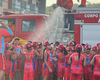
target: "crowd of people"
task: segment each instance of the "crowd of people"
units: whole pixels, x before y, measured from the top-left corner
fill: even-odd
[[[19,80],[42,80],[41,75],[43,78],[43,80],[83,80],[81,79],[88,80],[100,80],[100,43],[97,44],[97,46],[93,46],[93,47],[89,44],[88,43],[84,44],[76,44],[75,41],[72,41],[67,44],[69,45],[65,47],[62,43],[61,45],[57,40],[54,44],[54,45],[48,41],[41,43],[43,42],[36,42],[28,41],[27,44],[21,45],[19,45],[19,39],[18,37],[14,37],[12,41],[9,43],[4,43],[4,37],[7,36],[13,36],[13,32],[11,31],[9,27],[8,27],[3,23],[2,22],[2,26],[6,28],[7,30],[0,28],[0,66],[0,80],[2,80],[5,76],[5,80],[16,80],[16,72],[18,71],[19,76]],[[24,73],[22,76],[23,64],[23,63],[21,55],[23,55],[25,64],[24,65]]]

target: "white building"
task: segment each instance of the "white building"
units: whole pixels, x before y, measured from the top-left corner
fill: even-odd
[[[14,11],[18,10],[23,12],[21,13],[29,13],[33,14],[36,13],[40,13],[44,14],[46,11],[46,0],[0,0],[0,13],[3,11],[12,10],[16,10]],[[5,4],[6,4],[6,5],[5,6]]]

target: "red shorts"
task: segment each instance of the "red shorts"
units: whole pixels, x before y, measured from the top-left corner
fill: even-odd
[[[70,80],[70,70],[67,70],[70,68],[65,68],[65,80]]]
[[[52,77],[53,75],[53,73],[50,73],[48,69],[43,69],[43,76],[48,77]]]
[[[5,54],[0,53],[0,70],[5,70],[5,59],[3,55]]]
[[[14,78],[16,72],[9,72],[9,76],[10,78]]]
[[[22,70],[23,64],[22,60],[19,59],[17,63],[17,69],[18,69]]]
[[[90,73],[85,73],[84,75],[85,79],[92,79],[92,72]]]
[[[73,3],[68,3],[63,7],[66,9],[72,9],[73,5]]]
[[[75,74],[71,73],[70,76],[71,80],[82,80],[83,76],[83,74]]]
[[[4,74],[9,75],[9,69],[10,71],[9,67],[11,66],[6,66],[6,73]]]
[[[31,73],[24,73],[24,79],[22,80],[34,80],[33,76],[33,72],[29,72]]]
[[[64,76],[65,72],[65,65],[63,64],[58,63],[57,70],[57,77],[64,77],[65,75]]]
[[[93,79],[91,80],[100,80],[100,76],[94,75],[93,73]]]

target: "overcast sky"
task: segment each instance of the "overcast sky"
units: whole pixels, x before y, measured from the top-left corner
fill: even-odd
[[[46,6],[49,6],[53,4],[54,3],[56,3],[56,0],[46,0]],[[87,0],[88,2],[95,3],[100,3],[100,0]],[[73,0],[74,3],[78,3],[77,0]]]

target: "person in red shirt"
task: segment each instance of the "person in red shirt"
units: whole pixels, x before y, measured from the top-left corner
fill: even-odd
[[[57,0],[57,6],[59,6],[69,10],[72,9],[73,5],[73,1],[71,0]]]
[[[68,55],[65,56],[65,80],[70,80],[70,66],[68,64],[68,60],[71,55],[72,54],[74,49],[71,47],[67,47],[66,51],[68,52]]]
[[[43,80],[51,80],[53,76],[53,71],[52,58],[52,54],[50,52],[51,48],[51,44],[53,44],[48,41],[47,40],[44,44],[45,49],[44,49],[43,53],[44,51],[43,58],[44,61],[43,66]]]
[[[70,76],[71,80],[82,80],[83,74],[83,67],[86,66],[86,59],[81,53],[82,49],[82,45],[78,44],[77,44],[75,48],[75,49],[77,52],[72,54],[69,59],[68,62],[69,65],[71,65],[71,75]]]
[[[32,49],[32,44],[31,43],[27,43],[26,46],[27,52],[24,53],[25,64],[24,67],[24,79],[22,80],[33,80],[33,73],[34,75],[33,70],[33,66],[32,62],[34,61],[34,55]]]
[[[64,76],[65,77],[64,75],[65,73],[65,54],[67,53],[65,48],[64,45],[60,44],[57,49],[58,50],[58,54],[56,55],[57,57],[57,80],[62,80]]]
[[[11,54],[10,47],[11,46],[7,43],[5,43],[5,57],[6,61],[5,59],[6,64],[5,62],[6,71],[5,76],[5,80],[8,80],[9,76],[9,74],[10,62],[9,58]]]
[[[35,80],[39,79],[37,77],[38,71],[37,73],[38,65],[38,58],[41,58],[42,54],[39,54],[38,50],[39,48],[39,43],[37,42],[33,42],[32,44],[33,50],[35,61],[36,62],[33,62],[34,71],[33,69],[34,75],[33,76]]]
[[[38,53],[42,55],[42,57],[38,57],[37,63],[38,62],[37,72],[38,76],[37,74],[37,80],[43,79],[41,77],[42,68],[43,60],[43,46],[41,42],[39,42],[39,48],[37,49]]]
[[[91,80],[100,80],[100,47],[99,45],[97,49],[98,51],[97,55],[95,55],[91,61],[91,63],[89,63],[93,66],[94,66],[93,79]]]
[[[15,47],[12,47],[10,50],[12,51],[9,59],[10,59],[10,67],[9,76],[9,80],[13,80],[15,76],[15,74],[17,70],[17,61],[18,57],[17,52]]]
[[[97,51],[97,46],[93,46],[92,49],[92,54],[95,55],[97,54],[98,50]]]
[[[92,66],[90,64],[91,59],[92,61],[93,55],[91,52],[91,45],[88,44],[85,46],[86,50],[84,55],[86,58],[87,65],[88,66],[84,67],[84,72],[85,80],[91,80],[92,78]]]
[[[7,37],[7,36],[13,36],[13,33],[10,29],[5,23],[1,23],[3,27],[5,28],[4,30],[3,28],[0,28],[0,80],[2,80],[5,75],[5,63],[4,63],[5,62],[5,59],[4,60],[5,42],[4,42],[4,37]],[[6,30],[5,30],[6,29]]]
[[[81,0],[81,5],[78,6],[80,7],[86,7],[86,0]],[[78,0],[77,0],[78,2],[80,1]]]

